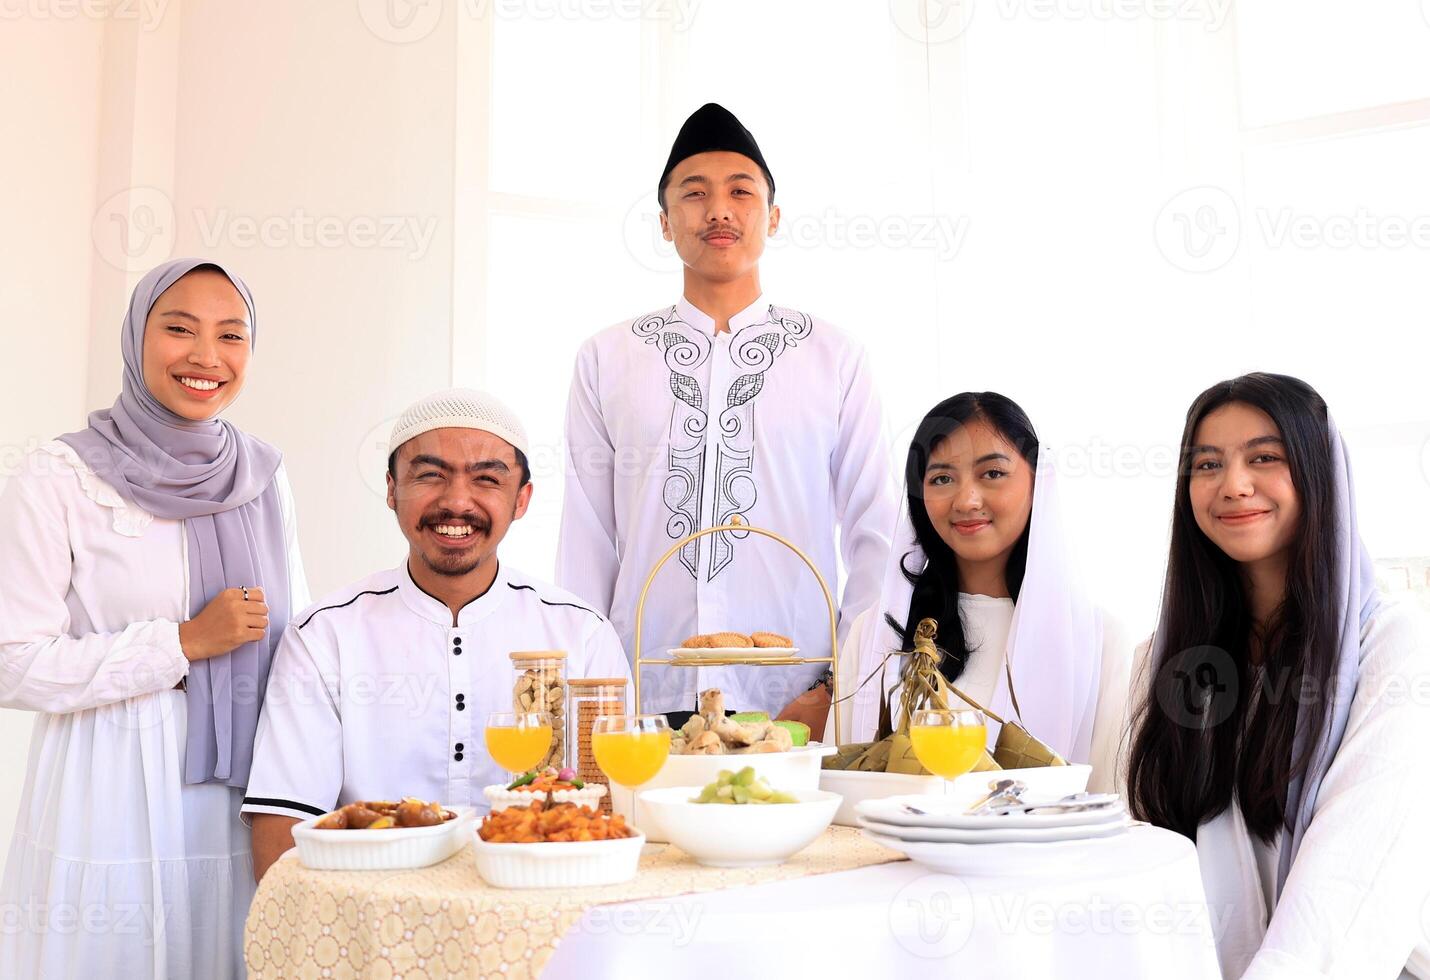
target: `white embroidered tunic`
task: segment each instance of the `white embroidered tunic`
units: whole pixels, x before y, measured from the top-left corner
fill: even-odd
[[[586,342],[578,354],[566,419],[567,477],[557,567],[558,583],[608,612],[630,657],[634,658],[637,603],[648,574],[667,550],[691,532],[739,520],[783,536],[806,553],[832,590],[844,633],[854,614],[876,601],[898,503],[879,397],[863,349],[828,323],[761,298],[731,318],[728,332],[716,333],[713,319],[686,301],[606,329]],[[710,534],[680,548],[656,578],[644,610],[643,657],[660,656],[693,633],[773,631],[790,637],[806,657],[828,657],[830,641],[826,600],[816,578],[794,553],[761,535],[733,531]],[[724,689],[728,708],[776,712],[812,683],[824,666],[649,668],[642,673],[643,711],[692,710],[697,690]],[[840,560],[848,575],[840,595]]]

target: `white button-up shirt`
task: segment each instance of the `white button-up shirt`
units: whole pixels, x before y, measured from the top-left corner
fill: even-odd
[[[686,301],[609,328],[585,342],[578,355],[566,417],[567,475],[556,580],[609,614],[629,654],[634,655],[636,606],[646,577],[664,552],[689,533],[740,519],[788,538],[809,556],[835,595],[845,631],[856,614],[877,600],[898,504],[880,403],[863,349],[829,323],[761,299],[731,318],[728,332],[716,333],[713,319]],[[799,557],[767,537],[722,531],[682,547],[657,577],[645,609],[643,657],[661,656],[692,633],[773,631],[791,637],[806,657],[827,657],[831,649],[827,605],[819,585]],[[720,687],[730,709],[778,711],[820,675],[823,667],[653,668],[642,672],[642,711],[692,710],[697,690]],[[849,576],[839,597],[840,557]]]
[[[521,650],[566,650],[566,677],[629,677],[626,659],[611,624],[581,599],[502,565],[490,589],[461,608],[455,626],[448,606],[418,588],[405,565],[366,578],[295,616],[277,651],[257,735],[253,767],[242,812],[279,814],[305,819],[357,800],[414,797],[485,808],[484,787],[508,779],[485,751],[484,728],[489,712],[512,711],[514,675],[509,653]]]

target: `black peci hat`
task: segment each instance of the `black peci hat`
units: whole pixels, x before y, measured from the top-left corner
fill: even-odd
[[[689,117],[679,131],[657,186],[657,194],[664,210],[664,190],[671,173],[678,164],[689,157],[703,152],[726,151],[738,153],[748,157],[758,165],[768,184],[773,198],[775,184],[773,178],[755,139],[733,114],[719,104],[707,103]]]

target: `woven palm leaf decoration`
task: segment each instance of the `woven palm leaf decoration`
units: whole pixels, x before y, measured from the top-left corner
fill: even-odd
[[[826,758],[823,762],[824,769],[882,772],[928,775],[914,753],[909,735],[910,721],[916,711],[926,708],[948,708],[950,687],[937,669],[942,654],[933,643],[937,630],[935,620],[925,618],[917,627],[913,651],[906,656],[900,669],[898,726],[894,725],[890,695],[882,681],[884,667],[880,667],[880,715],[875,741],[841,746],[835,755]],[[986,751],[975,766],[974,771],[1000,768]]]
[[[836,754],[825,759],[822,768],[839,770],[876,771],[909,774],[929,774],[914,754],[909,734],[910,721],[916,711],[924,709],[949,709],[952,695],[1002,726],[992,754],[985,751],[971,771],[1030,768],[1067,765],[1056,751],[1032,735],[1017,721],[1005,719],[977,702],[946,681],[937,668],[943,655],[934,642],[937,635],[937,622],[927,617],[917,625],[913,647],[902,665],[898,690],[900,706],[898,727],[894,728],[889,694],[881,681],[880,719],[875,742],[841,746]]]

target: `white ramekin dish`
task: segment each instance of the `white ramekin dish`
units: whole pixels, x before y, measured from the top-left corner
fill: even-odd
[[[630,880],[636,874],[645,837],[638,833],[635,837],[598,841],[523,843],[489,843],[472,833],[473,853],[479,875],[490,885],[500,888],[569,888],[616,884]]]
[[[420,868],[440,862],[455,854],[466,842],[476,819],[474,807],[453,806],[445,808],[458,814],[455,818],[437,826],[380,830],[318,830],[314,826],[322,817],[311,818],[294,826],[292,832],[299,859],[305,867],[318,870],[390,870]]]

